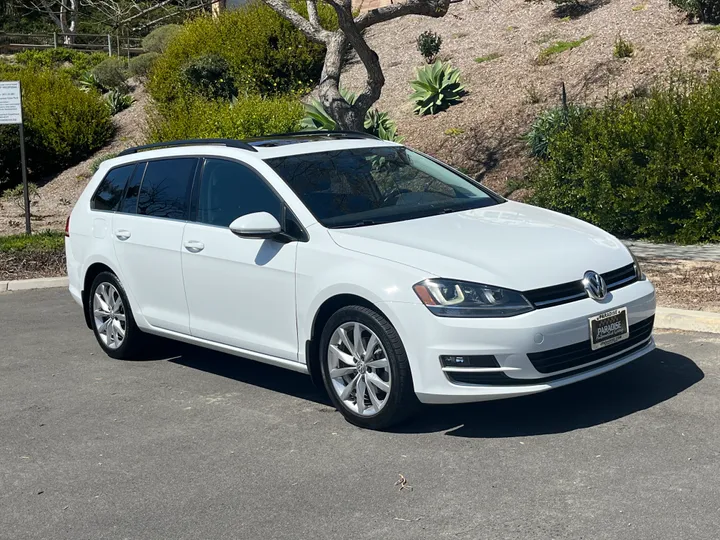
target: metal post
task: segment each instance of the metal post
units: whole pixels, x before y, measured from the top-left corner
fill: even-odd
[[[25,217],[26,234],[31,234],[30,207],[29,189],[28,185],[25,147],[24,126],[24,116],[19,125],[20,146],[21,162],[22,176],[24,195]],[[22,97],[22,89],[20,85],[20,94]]]
[[[59,48],[58,47],[58,45],[57,32],[53,32],[53,44],[55,49]]]
[[[117,55],[119,57],[122,55],[121,44],[119,35],[116,35]]]
[[[108,51],[110,58],[112,55],[112,37],[109,33],[107,36],[108,50]]]

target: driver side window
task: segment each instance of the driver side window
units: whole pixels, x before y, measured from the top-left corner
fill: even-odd
[[[197,218],[197,222],[223,227],[227,227],[238,217],[257,212],[268,212],[276,218],[281,223],[283,203],[262,178],[250,168],[237,162],[222,159],[210,158],[205,161],[200,186]]]

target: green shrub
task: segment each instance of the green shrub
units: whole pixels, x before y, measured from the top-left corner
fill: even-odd
[[[214,54],[223,58],[229,64],[229,70],[235,81],[238,95],[256,93],[270,95],[312,88],[318,82],[324,59],[324,47],[305,38],[303,34],[264,3],[254,2],[239,9],[224,12],[216,19],[206,16],[199,17],[186,24],[155,64],[149,79],[148,88],[154,99],[160,103],[168,103],[181,97],[189,89],[181,69],[191,60],[200,56]],[[318,6],[323,24],[326,28],[337,27],[334,11],[327,5],[323,3]],[[292,2],[302,12],[306,3]]]
[[[616,40],[614,45],[614,49],[613,53],[615,57],[620,59],[625,58],[630,58],[634,56],[634,52],[635,50],[634,45],[630,42],[625,40],[619,35]]]
[[[103,86],[93,72],[90,71],[83,74],[78,78],[78,82],[79,86],[82,91],[87,92],[96,91],[101,93],[105,90]]]
[[[282,132],[295,131],[303,114],[302,106],[295,98],[289,97],[262,98],[258,96],[250,96],[231,103],[223,101],[211,101],[198,97],[176,102],[150,120],[150,137],[153,142],[198,138],[234,138],[238,139]]]
[[[312,99],[310,103],[304,104],[305,114],[300,123],[300,128],[305,131],[325,130],[330,131],[338,129],[335,121],[326,111],[320,101],[316,99]],[[352,105],[356,102],[357,97],[354,93],[344,88],[340,87],[339,91],[345,100]]]
[[[146,52],[164,53],[171,41],[182,31],[182,25],[170,24],[156,28],[142,40],[142,47]]]
[[[103,88],[108,91],[114,89],[125,91],[128,88],[125,82],[127,78],[127,61],[117,57],[109,57],[93,68],[92,73]]]
[[[441,48],[442,42],[442,37],[439,35],[431,31],[423,31],[416,40],[417,48],[428,64],[432,64],[435,60]]]
[[[720,0],[670,0],[671,4],[686,12],[690,19],[712,24],[720,23]]]
[[[85,93],[75,86],[68,77],[48,71],[37,71],[29,69],[6,71],[0,69],[0,80],[20,80],[22,84],[28,169],[33,176],[52,173],[74,164],[104,145],[113,135],[113,127],[108,110],[95,93]],[[20,172],[18,131],[16,126],[0,126],[0,190],[11,187],[20,182]]]
[[[77,80],[83,74],[90,70],[108,58],[106,54],[102,53],[87,53],[60,47],[56,49],[36,50],[28,50],[20,52],[15,55],[15,61],[21,66],[36,69],[54,69],[68,74],[72,79]]]
[[[184,66],[182,72],[184,79],[193,91],[208,99],[219,99],[230,100],[236,96],[235,81],[230,71],[228,63],[219,55],[212,54],[201,56],[193,59]]]
[[[628,101],[614,100],[604,107],[576,117],[548,142],[547,159],[540,161],[532,178],[532,202],[591,222],[615,234],[626,237],[645,237],[656,240],[689,243],[720,240],[720,75],[716,73],[706,82],[676,79],[668,87],[652,89],[648,98]]]
[[[14,187],[3,191],[0,197],[3,201],[13,202],[21,211],[25,212],[24,188],[23,184],[19,184]],[[28,182],[28,197],[31,204],[40,198],[39,190],[36,184],[32,182]]]
[[[381,139],[399,143],[403,142],[406,138],[397,134],[397,124],[389,117],[388,113],[379,111],[376,109],[370,109],[367,114],[364,123],[365,132],[376,136]]]
[[[453,68],[448,64],[437,61],[433,64],[426,66],[417,70],[417,78],[410,83],[415,92],[409,98],[416,103],[414,111],[416,114],[423,115],[429,114],[433,115],[459,102],[464,92],[464,88],[460,81],[460,69]]]
[[[124,94],[117,90],[111,90],[104,98],[107,107],[111,115],[115,115],[131,106],[135,101],[134,97],[129,94]]]
[[[100,166],[103,162],[107,160],[112,159],[118,156],[118,153],[113,152],[104,155],[93,160],[90,166],[90,172],[94,175],[98,170]]]
[[[149,52],[130,58],[128,70],[131,76],[141,79],[147,79],[154,64],[160,56],[160,53],[154,52]]]
[[[543,159],[548,159],[548,150],[550,142],[560,133],[564,131],[570,123],[586,114],[587,109],[574,105],[570,105],[566,108],[561,106],[546,111],[538,116],[525,138],[529,145],[531,154],[535,157]]]

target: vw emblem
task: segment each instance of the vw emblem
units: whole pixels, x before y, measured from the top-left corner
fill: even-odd
[[[589,271],[585,273],[582,283],[590,298],[599,301],[603,300],[607,295],[607,286],[602,276],[594,271]]]

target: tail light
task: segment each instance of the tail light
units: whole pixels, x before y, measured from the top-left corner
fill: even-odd
[[[69,227],[70,225],[70,217],[69,215],[66,222],[65,233],[65,237],[69,237],[70,235]]]

